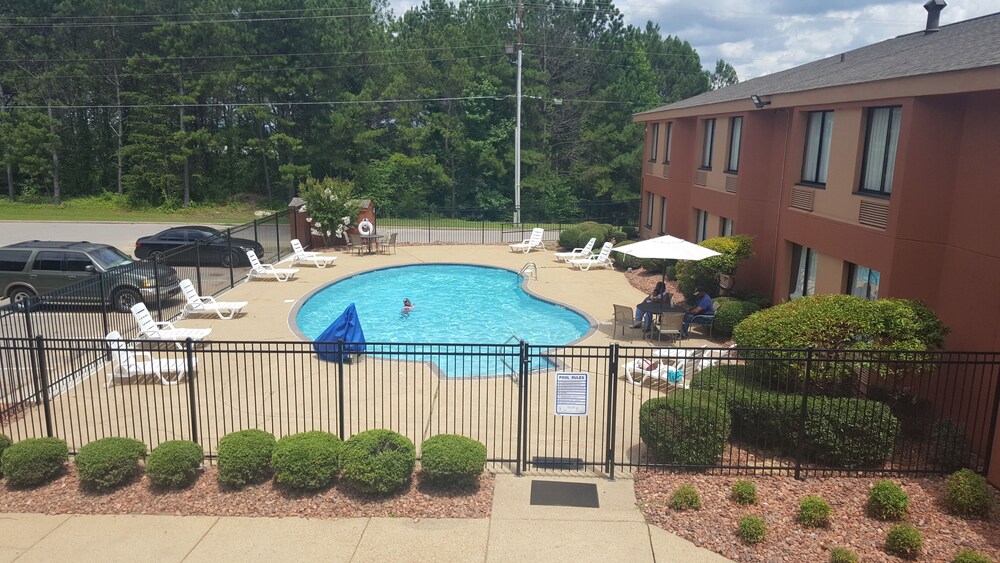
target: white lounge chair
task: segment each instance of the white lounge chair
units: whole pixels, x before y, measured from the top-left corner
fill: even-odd
[[[519,243],[510,244],[510,248],[512,252],[522,252],[527,253],[535,249],[540,249],[544,251],[545,249],[542,239],[544,234],[544,228],[533,228],[530,237]]]
[[[199,296],[191,281],[188,279],[180,280],[180,288],[187,301],[181,314],[183,319],[190,314],[215,314],[221,319],[232,319],[234,315],[240,313],[245,306],[249,303],[245,301],[237,302],[224,302],[216,301],[214,297],[210,296]]]
[[[198,341],[203,340],[211,333],[212,328],[176,328],[171,322],[155,322],[144,303],[140,302],[131,307],[131,311],[140,329],[140,337],[151,340],[173,341],[178,348],[183,348],[182,341],[188,338]]]
[[[292,265],[300,263],[311,261],[316,267],[323,268],[335,261],[338,257],[326,255],[311,251],[305,251],[302,245],[298,239],[291,239],[291,244],[293,251]]]
[[[603,245],[599,254],[581,258],[571,259],[566,261],[571,265],[585,271],[589,270],[592,266],[599,266],[607,268],[613,268],[613,263],[610,256],[612,246],[612,242],[607,242]]]
[[[591,238],[583,248],[575,248],[568,252],[559,252],[553,253],[557,260],[562,261],[566,261],[572,259],[583,258],[592,255],[592,250],[596,242],[596,238]]]
[[[675,386],[684,386],[685,376],[682,366],[672,365],[664,359],[655,359],[639,358],[625,364],[625,375],[628,382],[634,385],[641,385],[648,381],[659,381]]]
[[[251,265],[251,269],[247,276],[250,280],[261,277],[274,277],[277,281],[282,282],[287,281],[295,276],[299,270],[295,268],[276,268],[271,264],[262,264],[253,250],[250,250],[246,252]]]
[[[105,387],[110,387],[114,379],[139,379],[154,376],[164,385],[175,385],[187,375],[188,368],[186,359],[154,359],[149,352],[137,352],[124,340],[118,331],[112,331],[105,337],[111,352],[114,365],[108,375]],[[175,379],[167,379],[166,374],[176,374]],[[192,367],[196,367],[196,359],[192,358]]]

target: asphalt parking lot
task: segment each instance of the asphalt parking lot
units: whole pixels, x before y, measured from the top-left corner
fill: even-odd
[[[0,246],[30,240],[48,240],[85,241],[109,244],[118,248],[130,256],[134,256],[135,240],[141,237],[154,234],[166,228],[181,225],[177,223],[118,223],[96,222],[31,222],[1,221],[0,226]]]

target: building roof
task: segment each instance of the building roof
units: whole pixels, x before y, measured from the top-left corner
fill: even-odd
[[[920,31],[900,36],[796,67],[708,92],[635,115],[714,104],[748,98],[752,95],[765,96],[883,80],[986,67],[1000,65],[1000,12],[990,15],[942,26],[935,32]]]

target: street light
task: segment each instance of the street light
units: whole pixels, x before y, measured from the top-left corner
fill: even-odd
[[[516,99],[515,155],[514,204],[515,207],[513,217],[514,224],[521,224],[520,192],[521,186],[521,156],[520,152],[521,134],[522,60],[522,5],[520,0],[518,0],[517,23],[518,36],[517,51],[517,74]]]

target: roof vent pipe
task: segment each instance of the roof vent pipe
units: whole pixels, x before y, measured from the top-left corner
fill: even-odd
[[[925,34],[939,31],[939,23],[940,13],[947,4],[944,0],[928,0],[923,7],[928,11]]]

